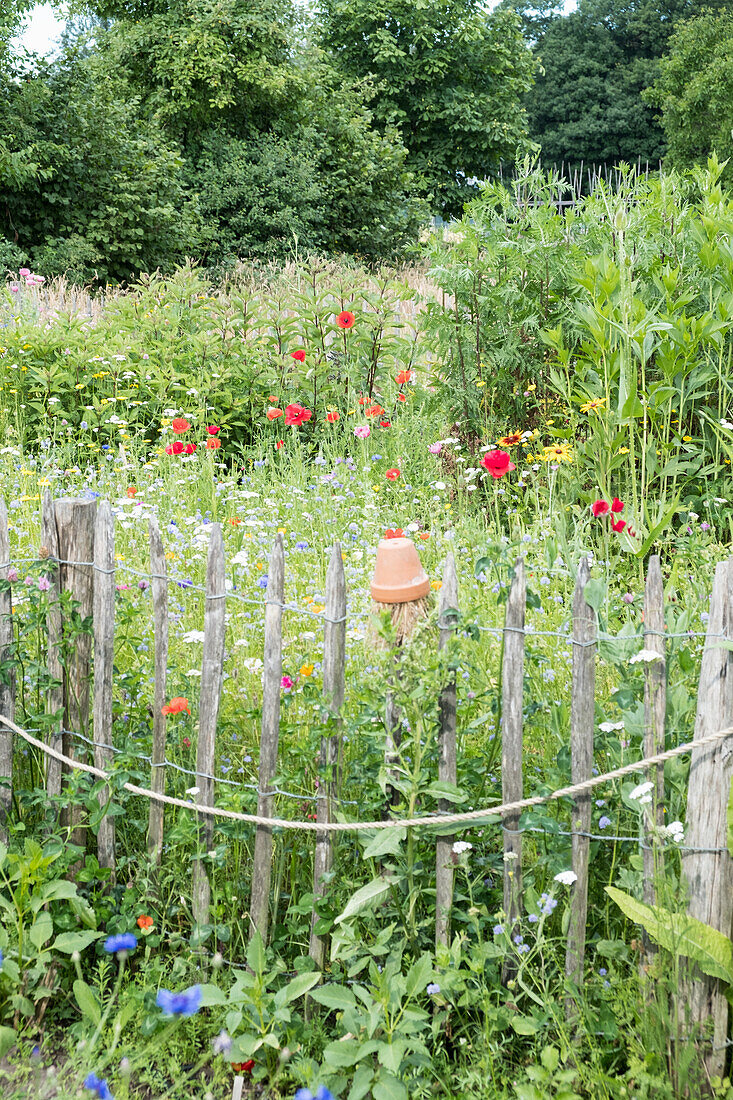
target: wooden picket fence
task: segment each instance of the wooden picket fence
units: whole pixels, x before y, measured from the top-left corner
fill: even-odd
[[[40,557],[51,582],[47,622],[49,669],[58,684],[48,692],[47,712],[54,722],[48,743],[73,761],[79,749],[72,732],[91,729],[95,766],[108,771],[112,760],[112,721],[115,573],[113,513],[107,501],[55,500],[47,490],[42,501]],[[729,935],[733,918],[733,860],[726,849],[728,796],[733,772],[733,736],[692,752],[682,869],[689,891],[689,914]],[[264,613],[264,656],[257,812],[249,914],[251,930],[268,940],[274,829],[266,823],[273,816],[280,722],[285,565],[282,536],[278,534],[270,555]],[[334,543],[327,572],[324,615],[323,704],[329,718],[321,742],[319,791],[315,848],[310,954],[320,969],[327,963],[327,937],[317,931],[317,906],[334,861],[333,834],[327,827],[334,819],[346,670],[347,595],[340,545]],[[225,648],[225,555],[221,525],[212,523],[208,552],[196,770],[199,804],[213,807],[217,720],[221,696]],[[523,799],[523,726],[525,643],[526,573],[522,558],[515,564],[502,633],[502,804]],[[733,559],[716,566],[699,686],[695,740],[733,726]],[[594,765],[595,675],[599,637],[596,613],[584,597],[591,573],[587,559],[578,568],[572,614],[572,682],[570,740],[572,785],[590,779]],[[645,759],[665,750],[666,677],[664,597],[660,559],[649,559],[645,591],[643,646],[659,658],[645,663]],[[151,791],[164,792],[166,779],[165,720],[162,711],[167,695],[169,577],[157,519],[150,518],[150,570],[155,636]],[[571,800],[572,869],[577,876],[571,895],[565,967],[570,990],[582,986],[585,960],[592,794],[588,790]],[[708,1074],[723,1075],[729,1010],[719,981],[694,972],[685,994],[690,1030],[713,1019],[714,1038],[704,1057]],[[508,928],[514,928],[523,910],[522,835],[518,813],[503,816],[504,906]],[[663,856],[660,839],[665,797],[663,766],[646,771],[657,794],[644,819],[644,899],[652,905]],[[449,944],[454,868],[451,851],[457,833],[436,838],[436,945]],[[439,780],[454,785],[457,780],[456,683],[449,679],[437,701],[439,717]],[[438,647],[445,647],[458,624],[459,593],[454,558],[449,553],[444,564],[438,614]],[[93,634],[77,636],[72,660],[61,665],[62,612],[59,600],[63,590],[71,593],[82,616],[93,616]],[[13,735],[0,727],[0,816],[3,822],[12,807]],[[205,860],[199,857],[193,867],[193,917],[198,924],[209,923],[210,885]],[[11,656],[13,642],[10,587],[4,585],[0,594],[0,665]],[[106,814],[96,837],[100,865],[115,873],[115,819]],[[148,849],[156,863],[163,857],[164,805],[150,799]],[[49,757],[45,777],[49,797],[63,794],[68,767]],[[11,562],[6,508],[0,498],[0,579],[6,579]],[[63,812],[75,843],[87,843],[78,808],[71,804]],[[13,678],[0,685],[0,714],[13,718],[15,698]],[[213,846],[213,817],[199,814],[200,852],[207,853]],[[101,792],[101,804],[108,804],[110,792]],[[451,811],[446,800],[438,809]]]

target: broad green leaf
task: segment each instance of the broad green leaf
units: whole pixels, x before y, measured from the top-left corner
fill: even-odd
[[[337,1010],[355,1009],[357,1003],[353,993],[347,988],[333,984],[327,984],[312,991],[310,995],[311,999],[330,1009]]]
[[[358,1063],[360,1045],[356,1039],[330,1042],[325,1048],[323,1054],[324,1063],[328,1066],[338,1068],[348,1068]]]
[[[300,997],[317,985],[321,977],[320,971],[302,973],[295,977],[284,989],[285,995],[285,1003],[287,1004]]]
[[[4,1058],[16,1042],[17,1037],[14,1029],[3,1025],[0,1029],[0,1058]]]
[[[63,932],[57,937],[52,946],[54,950],[67,954],[71,954],[75,951],[82,951],[93,942],[103,937],[105,933],[93,931]]]
[[[399,855],[400,845],[407,835],[407,830],[401,827],[377,831],[375,835],[363,834],[372,838],[368,840],[363,852],[364,858],[380,858],[385,855]]]
[[[525,1036],[535,1035],[539,1029],[539,1025],[535,1019],[531,1017],[520,1017],[511,1018],[511,1025],[513,1029],[517,1034]]]
[[[540,1057],[543,1067],[551,1073],[555,1073],[559,1064],[559,1050],[555,1047],[549,1045],[543,1048]]]
[[[73,984],[73,990],[74,996],[81,1011],[83,1016],[87,1017],[97,1026],[101,1019],[101,1008],[98,1000],[95,994],[85,981],[78,979]]]
[[[647,906],[617,888],[608,886],[604,889],[626,916],[643,927],[654,941],[673,954],[688,957],[706,974],[733,984],[733,943],[726,935],[686,914],[677,914],[662,908]]]
[[[359,1067],[354,1075],[352,1086],[348,1096],[347,1100],[363,1100],[371,1091],[373,1072],[370,1066],[365,1065]]]
[[[398,880],[393,876],[380,876],[357,891],[351,898],[343,911],[335,920],[336,925],[357,915],[365,910],[374,908],[375,902],[389,892],[390,888]]]
[[[373,1100],[408,1100],[408,1094],[406,1086],[395,1077],[388,1073],[382,1073],[374,1086],[372,1092]]]
[[[431,955],[427,954],[423,954],[411,967],[406,976],[406,992],[408,996],[413,997],[419,993],[424,993],[433,973],[433,963]]]
[[[201,985],[202,1005],[207,1007],[209,1006],[224,1005],[228,1004],[228,1000],[224,991],[214,984],[207,983]]]
[[[255,974],[261,974],[265,966],[265,950],[260,932],[257,930],[250,941],[247,952],[246,958],[247,964]]]
[[[31,942],[36,949],[40,950],[43,944],[47,942],[53,934],[53,923],[49,912],[41,912],[30,929],[29,936]]]
[[[603,604],[606,594],[606,584],[599,579],[595,578],[588,581],[585,585],[583,594],[586,603],[598,613]]]
[[[42,887],[41,894],[44,903],[53,900],[68,900],[77,896],[77,888],[75,884],[66,880],[57,880],[47,883]]]
[[[462,789],[452,783],[441,781],[435,781],[426,788],[424,792],[426,795],[453,803],[461,803],[467,801],[467,795]]]

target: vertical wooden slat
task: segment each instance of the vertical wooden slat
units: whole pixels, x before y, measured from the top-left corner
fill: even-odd
[[[14,666],[11,662],[13,657],[12,594],[7,579],[10,562],[10,547],[7,508],[4,497],[0,496],[0,579],[7,587],[0,591],[0,663],[8,663],[4,676],[4,682],[0,682],[0,715],[15,720],[15,677]],[[0,725],[0,778],[4,781],[0,789],[0,840],[7,842],[6,820],[12,805],[13,759],[14,744],[12,731]]]
[[[95,562],[93,600],[94,660],[93,733],[95,766],[107,770],[112,761],[112,689],[113,681],[115,584],[114,565],[114,528],[111,507],[107,501],[101,501],[97,510],[94,535],[94,558]],[[114,883],[115,855],[115,818],[107,814],[100,821],[97,840],[99,866],[111,869]],[[99,796],[100,806],[106,805],[111,800],[111,790],[105,787]]]
[[[196,800],[209,807],[214,805],[214,775],[216,729],[222,689],[225,642],[225,562],[222,530],[220,523],[214,523],[210,533],[207,565],[202,674],[201,681],[196,769],[199,792]],[[199,822],[199,850],[204,856],[194,861],[192,911],[196,924],[207,924],[209,915],[210,885],[204,859],[213,846],[214,818],[208,815],[201,815]]]
[[[523,798],[523,698],[525,643],[526,578],[524,559],[519,559],[516,564],[506,608],[502,669],[502,802],[510,802]],[[512,930],[520,917],[522,897],[522,838],[518,830],[519,814],[507,814],[503,820],[504,858],[503,904],[508,930]]]
[[[451,849],[456,835],[447,835],[436,838],[436,926],[435,939],[436,945],[448,945],[450,937],[450,913],[452,904],[454,869]],[[440,693],[440,718],[438,772],[440,781],[457,785],[456,709],[457,695],[454,671]],[[455,631],[458,607],[458,583],[454,555],[449,552],[445,562],[439,601],[439,651],[445,647]],[[439,811],[448,812],[453,808],[448,800],[439,800]]]
[[[93,614],[94,540],[96,501],[64,498],[54,502],[60,564],[60,591],[70,593],[81,619],[89,618]],[[84,631],[77,635],[64,672],[64,716],[63,753],[73,759],[76,755],[87,756],[87,752],[77,752],[78,746],[71,734],[78,732],[87,737],[89,733],[90,673],[92,646],[92,634]],[[84,847],[86,840],[86,829],[78,824],[81,818],[81,806],[74,805],[63,808],[61,819],[63,824],[72,826],[71,843]]]
[[[324,707],[331,724],[331,733],[321,738],[319,769],[320,782],[317,806],[317,823],[324,824],[333,820],[341,731],[340,711],[343,704],[345,691],[346,603],[346,585],[340,544],[336,542],[333,548],[326,578],[323,675]],[[321,971],[325,962],[327,941],[325,936],[318,935],[315,930],[317,921],[316,902],[324,895],[326,884],[323,877],[330,872],[333,860],[333,844],[331,832],[317,833],[314,861],[314,905],[311,924],[309,954]]]
[[[282,670],[282,606],[284,598],[284,554],[282,538],[279,534],[270,557],[266,595],[262,716],[258,783],[259,789],[257,814],[263,817],[271,817],[273,799],[269,791],[277,768]],[[272,829],[268,826],[258,826],[256,831],[250,911],[251,933],[260,932],[263,942],[267,941],[269,925],[269,898],[271,877],[272,843]]]
[[[733,859],[727,849],[727,809],[733,773],[733,740],[733,736],[725,740],[692,752],[687,804],[686,847],[704,850],[683,852],[682,869],[688,886],[690,915],[730,937],[733,924]],[[733,563],[732,559],[716,567],[698,691],[695,738],[700,738],[733,725],[733,652],[729,646],[733,637]],[[728,1006],[722,982],[704,975],[693,967],[693,975],[683,988],[684,1016],[690,1034],[702,1030],[712,1021],[712,1034],[701,1040],[702,1050],[698,1086],[701,1095],[711,1095],[710,1078],[723,1076],[727,1052]]]
[[[588,560],[583,558],[579,566],[573,602],[572,696],[571,703],[571,773],[573,785],[591,777],[593,762],[595,687],[596,621],[595,610],[585,601],[584,590],[591,577]],[[578,834],[590,832],[591,816],[591,798],[589,793],[575,797],[572,813],[572,869],[577,877],[571,889],[570,915],[566,955],[566,978],[578,987],[582,987],[585,949],[588,889],[589,838]],[[566,1004],[568,1016],[575,1013],[575,999],[569,995]]]
[[[645,665],[644,719],[644,756],[652,756],[665,750],[666,679],[664,628],[664,595],[660,559],[657,554],[649,558],[645,589],[644,618],[644,648],[660,654],[660,660]],[[654,800],[645,816],[645,847],[643,852],[644,900],[649,905],[655,905],[655,881],[662,869],[657,830],[664,824],[664,765],[659,765],[646,776],[655,783]]]
[[[43,495],[41,514],[41,540],[39,555],[42,559],[48,559],[46,574],[51,584],[48,594],[48,607],[46,620],[48,641],[47,662],[49,674],[55,683],[46,693],[46,714],[55,718],[49,728],[48,743],[51,748],[62,752],[63,702],[63,667],[61,661],[62,623],[60,603],[60,568],[56,562],[58,555],[58,539],[53,499],[48,488]],[[62,768],[60,761],[46,756],[46,791],[50,799],[60,797]]]
[[[151,582],[154,621],[155,669],[151,788],[154,792],[162,794],[165,790],[166,719],[161,710],[166,703],[168,646],[168,594],[166,561],[157,517],[151,517],[149,525]],[[164,830],[164,804],[150,800],[147,850],[158,866],[161,862]]]

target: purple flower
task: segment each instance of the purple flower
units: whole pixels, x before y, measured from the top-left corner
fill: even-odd
[[[113,1096],[109,1089],[106,1079],[100,1079],[94,1073],[90,1073],[86,1078],[84,1082],[84,1087],[94,1093],[98,1100],[113,1100]]]
[[[12,567],[8,569],[7,576],[7,580],[11,583],[17,582],[19,575],[17,569]]]
[[[427,985],[426,991],[429,996],[433,996],[441,992],[439,984],[435,983],[431,983]]]
[[[502,924],[496,924],[493,928],[493,935],[503,935],[504,931]]]
[[[39,577],[38,582],[38,590],[43,592],[50,590],[51,586],[51,582],[49,578],[44,574]]]
[[[143,591],[147,590],[150,586],[150,582],[144,579],[138,582],[138,588]]]
[[[201,987],[197,985],[177,994],[164,989],[159,990],[156,999],[156,1004],[165,1012],[171,1015],[178,1015],[189,1017],[195,1014],[200,1009],[202,997]]]
[[[608,816],[604,815],[599,819],[598,825],[601,830],[605,829],[611,824],[611,820]]]
[[[315,1093],[305,1087],[297,1090],[294,1100],[334,1100],[333,1096],[325,1086],[322,1085],[317,1088]]]
[[[604,976],[606,976],[608,970],[604,967],[600,967],[602,968],[599,968],[599,975]]]
[[[104,950],[111,954],[121,952],[129,952],[136,948],[138,941],[136,936],[132,933],[125,933],[123,934],[113,935],[107,938],[104,944]]]

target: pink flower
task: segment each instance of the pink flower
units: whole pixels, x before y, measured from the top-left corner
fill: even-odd
[[[16,294],[14,293],[18,293],[20,289],[19,285],[14,283],[10,285],[10,292]]]
[[[41,591],[48,591],[51,587],[51,583],[49,579],[46,575],[41,575],[38,580],[38,589]]]
[[[30,275],[31,273],[30,269],[26,268],[22,268],[18,270],[21,277],[26,277]]]
[[[365,425],[359,425],[354,429],[354,433],[355,437],[361,439],[367,439],[370,435],[370,428]]]
[[[14,583],[18,581],[19,575],[17,569],[13,567],[8,569],[7,575],[7,579],[10,583]]]
[[[437,455],[441,453],[442,449],[442,442],[437,442],[429,445],[428,449],[431,454]]]
[[[281,686],[284,691],[289,691],[294,687],[294,682],[292,678],[286,674],[282,676],[281,682]]]

